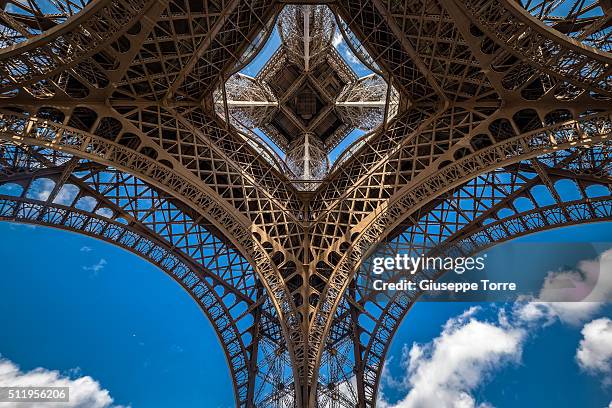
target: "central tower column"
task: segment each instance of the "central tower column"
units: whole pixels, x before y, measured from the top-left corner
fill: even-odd
[[[329,163],[327,155],[321,142],[315,135],[306,132],[290,144],[286,159],[287,163],[290,168],[299,179],[307,181],[312,180],[319,180],[324,177],[328,169]]]

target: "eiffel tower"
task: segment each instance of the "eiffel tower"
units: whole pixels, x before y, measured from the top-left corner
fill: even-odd
[[[610,146],[612,99],[612,0],[330,0],[293,2],[277,0],[2,0],[0,23],[0,219],[49,226],[91,236],[126,249],[153,263],[185,289],[212,324],[227,360],[238,407],[375,407],[385,357],[396,330],[421,293],[405,291],[382,293],[373,290],[367,260],[378,249],[413,254],[472,253],[525,234],[575,224],[612,220]],[[281,45],[253,76],[244,72],[276,37]],[[419,271],[415,278],[437,279],[443,272]],[[360,64],[368,74],[357,73],[352,62]],[[338,51],[339,41],[353,61]]]

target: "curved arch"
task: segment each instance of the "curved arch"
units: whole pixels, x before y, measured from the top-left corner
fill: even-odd
[[[152,188],[142,181],[121,171],[83,160],[60,151],[6,143],[0,145],[0,191],[5,194],[42,201],[46,204],[73,208],[83,198],[98,202],[87,213],[103,220],[107,219],[162,242],[175,253],[190,261],[199,275],[211,285],[222,300],[228,313],[218,326],[228,328],[221,333],[224,340],[240,347],[234,347],[228,352],[232,357],[230,369],[234,376],[238,406],[251,406],[254,401],[263,400],[280,391],[269,387],[273,380],[287,375],[288,355],[284,342],[276,309],[267,296],[253,269],[235,248],[207,230],[207,225],[200,225],[202,218],[176,206],[171,197]],[[44,178],[49,182],[36,183]],[[232,336],[232,332],[239,333],[239,337]],[[241,355],[248,357],[239,359]]]
[[[353,261],[358,261],[357,257],[362,256],[369,247],[382,239],[404,220],[427,203],[453,188],[461,185],[479,174],[526,159],[540,155],[582,145],[591,146],[605,141],[612,130],[610,126],[610,112],[598,114],[576,120],[572,120],[504,139],[453,162],[449,161],[442,162],[444,166],[436,172],[430,172],[422,177],[416,176],[414,182],[408,183],[398,190],[377,209],[369,214],[350,230],[351,236],[357,236],[352,245]],[[453,155],[452,149],[446,153]],[[438,161],[444,160],[443,155]]]
[[[249,221],[232,213],[228,205],[215,199],[214,193],[204,185],[196,185],[180,173],[174,172],[170,168],[147,156],[96,135],[60,124],[11,112],[0,112],[0,139],[15,143],[23,143],[66,152],[72,155],[117,168],[132,174],[180,199],[196,211],[207,210],[202,212],[214,226],[223,232],[225,236],[235,238],[236,244],[246,256],[253,253],[251,247],[249,252],[244,245],[249,243]]]
[[[0,50],[0,73],[3,79],[0,92],[5,92],[18,87],[24,86],[47,79],[53,76],[96,53],[128,31],[139,16],[153,6],[157,2],[149,0],[94,0],[79,13],[73,16],[63,24],[57,26],[42,34],[11,47]]]
[[[505,166],[552,152],[571,148],[575,146],[590,146],[605,142],[612,132],[612,111],[600,114],[596,114],[577,120],[572,120],[524,133],[504,140],[470,154],[445,166],[435,173],[408,184],[391,197],[384,212],[374,213],[361,225],[352,230],[366,236],[369,228],[379,229],[385,235],[398,225],[401,221],[434,198],[453,188],[461,185],[480,174]]]
[[[564,46],[574,48],[581,51],[585,54],[592,58],[605,61],[606,57],[608,62],[612,59],[612,54],[606,51],[578,41],[565,34],[546,25],[543,21],[527,11],[519,2],[513,2],[509,0],[502,0],[500,2],[505,10],[511,12],[514,16],[533,28],[534,31],[551,39],[563,42]]]
[[[537,159],[521,163],[475,178],[464,186],[433,202],[415,216],[420,218],[410,218],[405,221],[410,227],[409,234],[397,234],[397,239],[386,247],[382,247],[382,252],[393,256],[398,250],[393,243],[402,241],[415,256],[432,251],[443,241],[462,238],[479,225],[487,225],[499,217],[500,213],[516,214],[523,213],[538,207],[538,196],[531,193],[536,185],[549,190],[553,193],[546,193],[552,201],[547,204],[562,203],[566,201],[555,189],[555,181],[568,179],[576,183],[585,200],[609,196],[610,172],[610,143],[591,148],[575,148],[563,151],[554,151]],[[331,347],[341,339],[353,338],[355,369],[359,370],[365,349],[361,344],[365,333],[370,332],[381,315],[384,306],[364,308],[367,302],[376,302],[375,294],[371,289],[373,278],[366,276],[358,270],[355,279],[343,297],[334,316],[334,323],[330,331]],[[347,372],[352,372],[354,368],[350,362],[339,368]],[[573,216],[565,208],[560,215],[569,219]],[[520,207],[514,204],[519,200],[528,201]],[[357,390],[364,389],[357,376]],[[470,224],[475,219],[479,224]],[[359,400],[366,400],[361,395]]]
[[[397,237],[390,249],[391,254],[404,246],[416,254],[470,254],[501,242],[531,233],[568,225],[602,221],[612,221],[612,197],[609,176],[591,178],[594,168],[580,168],[583,162],[597,161],[588,157],[599,155],[591,150],[582,152],[588,156],[583,159],[578,149],[559,158],[552,156],[548,159],[550,166],[544,169],[542,164],[533,164],[533,167],[517,166],[507,171],[498,171],[499,176],[493,173],[473,179],[470,183],[436,206],[434,211],[425,215],[414,225],[407,230],[407,235]],[[369,309],[368,302],[381,303],[378,307],[380,311],[376,318],[364,314],[369,322],[365,327],[360,321],[361,332],[366,334],[365,343],[362,347],[364,357],[362,379],[366,392],[367,404],[374,404],[384,359],[390,342],[401,321],[418,296],[400,291],[387,300],[376,300],[364,289],[360,303],[365,310]],[[530,193],[534,185],[543,185],[550,189],[555,200],[553,204],[540,207],[536,205],[523,210],[513,205],[517,198],[525,198],[535,203],[536,198]],[[583,195],[580,200],[564,201],[554,188],[555,184],[552,180],[571,180],[577,183]],[[587,195],[587,186],[604,186],[609,193],[594,197]],[[456,227],[448,227],[448,232],[437,228],[440,215],[452,220],[447,225],[456,223]],[[462,207],[464,200],[476,201],[471,194],[484,194],[476,205],[483,208]],[[604,159],[594,164],[604,169],[608,166],[609,160],[605,150],[600,155]],[[440,276],[418,272],[414,279],[434,279]],[[504,208],[511,209],[511,214],[503,219],[496,216]],[[361,287],[370,286],[369,277],[361,276]],[[573,168],[571,172],[560,172],[556,169]],[[510,176],[529,172],[531,176]],[[405,244],[400,245],[400,240],[405,240]],[[456,211],[457,217],[451,216]]]
[[[606,140],[612,130],[609,111],[601,115],[594,114],[580,120],[566,122],[506,139],[462,158],[425,177],[417,178],[416,182],[408,184],[400,190],[383,205],[363,218],[361,222],[350,231],[352,235],[358,234],[351,246],[350,250],[345,251],[331,275],[316,309],[317,318],[309,333],[309,342],[319,350],[315,361],[320,361],[322,351],[321,342],[329,333],[333,320],[329,318],[335,311],[353,276],[354,270],[374,247],[379,242],[403,220],[409,217],[426,204],[450,189],[460,186],[477,175],[497,168],[541,155],[551,151],[566,149],[576,146],[596,144]]]
[[[64,155],[59,155],[49,150],[26,151],[24,147],[6,145],[1,148],[2,154],[0,186],[17,186],[22,188],[7,189],[11,198],[4,196],[4,216],[19,221],[36,222],[84,233],[114,242],[153,261],[178,281],[189,282],[187,290],[200,306],[211,310],[208,315],[224,348],[233,382],[237,401],[245,404],[247,388],[251,380],[248,375],[250,340],[243,337],[253,330],[240,306],[247,310],[256,301],[254,275],[246,261],[239,258],[237,253],[197,225],[168,202],[167,198],[157,193],[133,177]],[[128,237],[134,234],[141,238],[127,241],[128,245],[115,235],[105,235],[109,231],[125,231],[122,236]],[[79,209],[79,202],[88,201],[89,210]],[[182,274],[185,264],[189,269],[189,273]],[[88,225],[95,228],[90,232]]]
[[[68,153],[101,164],[114,167],[128,173],[136,175],[145,182],[170,194],[204,217],[226,237],[231,237],[232,243],[254,267],[278,312],[283,318],[279,321],[287,337],[296,339],[295,343],[291,342],[287,344],[292,356],[296,356],[295,345],[304,345],[303,341],[296,340],[303,336],[300,330],[300,320],[291,296],[282,276],[260,240],[253,239],[253,232],[259,232],[261,236],[270,239],[267,233],[262,233],[265,226],[260,227],[251,223],[244,214],[240,213],[225,200],[218,199],[210,187],[201,183],[195,183],[180,172],[172,169],[144,154],[135,151],[96,135],[67,126],[17,113],[4,111],[0,113],[0,138],[14,143],[20,143],[47,148]]]
[[[539,20],[533,17],[517,3],[509,0],[470,0],[465,2],[455,1],[456,7],[460,7],[471,16],[471,20],[480,26],[490,38],[496,38],[503,47],[509,47],[512,51],[543,71],[573,83],[578,86],[597,91],[608,95],[612,95],[612,86],[609,81],[612,54],[597,49],[583,44],[564,35],[545,25]],[[548,51],[543,54],[542,50]]]
[[[63,24],[55,25],[48,30],[36,35],[31,36],[28,40],[9,48],[0,49],[0,60],[5,56],[12,56],[22,52],[25,52],[47,44],[53,40],[84,23],[85,21],[99,13],[104,8],[111,4],[113,0],[101,0],[99,1],[92,1],[87,4],[76,13],[71,15]]]
[[[51,227],[81,234],[95,238],[129,251],[158,267],[180,285],[198,304],[213,327],[224,352],[232,378],[237,406],[245,406],[246,390],[242,390],[248,381],[249,356],[238,329],[234,323],[230,312],[215,288],[199,271],[202,267],[195,264],[173,249],[166,243],[118,222],[93,213],[57,204],[20,197],[0,195],[0,220]]]
[[[452,249],[459,250],[463,253],[472,254],[506,241],[525,235],[566,226],[598,222],[612,221],[612,196],[595,200],[591,204],[596,208],[593,213],[583,201],[570,202],[563,206],[554,205],[537,209],[499,221],[476,232],[465,241],[445,248],[448,252]],[[368,398],[368,406],[374,406],[382,372],[383,363],[393,337],[406,315],[421,293],[408,295],[403,294],[395,297],[385,310],[371,337],[374,341],[369,343],[367,349],[367,356],[370,360],[364,359],[364,381]],[[561,213],[566,210],[578,215],[582,213],[583,217],[566,222]],[[423,275],[422,279],[438,279],[443,273],[434,275]],[[527,229],[511,230],[518,224],[528,225]],[[491,237],[496,235],[504,237],[491,242]],[[554,224],[549,221],[554,219],[559,222]],[[512,235],[506,235],[508,231],[512,231]]]
[[[608,0],[592,0],[578,5],[570,0],[555,1],[547,0],[541,0],[533,2],[523,0],[520,4],[526,11],[546,25],[565,35],[588,45],[607,52],[612,51],[611,34],[606,25],[611,15]]]
[[[0,24],[3,27],[0,35],[0,44],[4,47],[9,47],[31,38],[47,31],[71,18],[82,11],[88,5],[89,1],[71,2],[66,4],[56,3],[45,3],[41,9],[37,3],[24,3],[10,0],[2,4],[2,21]]]
[[[531,174],[542,174],[546,188],[575,169],[557,168],[552,175],[550,163],[537,164],[536,156],[574,146],[590,146],[610,136],[610,55],[572,41],[517,9],[512,0],[416,1],[407,5],[376,0],[335,1],[332,10],[345,16],[346,24],[393,83],[403,89],[399,114],[369,139],[312,194],[302,194],[248,143],[215,116],[211,90],[226,71],[236,67],[243,51],[256,51],[265,38],[256,34],[283,4],[232,0],[224,8],[204,7],[201,2],[172,3],[167,0],[96,0],[83,13],[35,38],[0,52],[0,71],[10,75],[0,87],[7,111],[0,114],[0,138],[35,151],[46,148],[57,169],[35,169],[36,176],[50,178],[48,204],[69,193],[58,188],[70,182],[101,193],[90,198],[80,191],[70,207],[82,207],[151,234],[205,268],[212,259],[203,253],[200,225],[224,238],[233,239],[240,259],[254,266],[247,276],[258,284],[240,286],[238,276],[209,276],[232,296],[249,298],[246,315],[260,313],[263,330],[271,339],[265,360],[277,364],[272,355],[291,360],[294,381],[274,379],[270,401],[286,403],[285,397],[294,391],[297,405],[313,404],[318,392],[324,402],[336,399],[338,383],[329,377],[317,382],[317,370],[335,370],[330,361],[342,358],[326,342],[335,337],[334,314],[359,311],[360,282],[354,271],[367,252],[367,246],[411,223],[447,198],[441,194],[461,188],[470,178],[499,166],[513,167],[518,160],[532,159]],[[151,189],[163,202],[163,216],[130,194],[125,207],[120,193],[114,193],[115,206],[104,189],[110,188],[103,170],[78,182],[73,179],[78,170],[96,165],[116,167],[117,187]],[[529,202],[511,201],[487,215],[491,222],[529,211]],[[262,377],[257,341],[243,343],[251,357],[249,372]],[[463,228],[463,224],[443,223],[444,239]],[[581,174],[580,192],[591,182],[606,174]],[[4,173],[0,162],[0,176],[25,184],[18,173]],[[256,397],[250,381],[246,401],[265,401]],[[567,218],[574,209],[560,205],[561,216]],[[425,17],[410,12],[411,7],[427,10]],[[352,323],[345,319],[340,330],[349,331]],[[499,224],[500,232],[516,226]],[[65,156],[67,152],[92,163]],[[518,227],[529,221],[516,219]],[[193,227],[197,233],[179,231]],[[238,309],[228,307],[233,318]],[[355,348],[355,361],[362,352]]]

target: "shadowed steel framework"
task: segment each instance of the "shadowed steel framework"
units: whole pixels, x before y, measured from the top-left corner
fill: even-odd
[[[339,0],[294,2],[259,0],[2,0],[0,23],[0,219],[51,226],[89,235],[129,250],[153,263],[179,283],[200,306],[215,330],[227,358],[238,407],[374,407],[385,357],[398,325],[420,294],[416,292],[374,293],[367,268],[360,268],[375,247],[414,254],[471,253],[515,237],[560,226],[612,220],[609,138],[612,127],[612,2],[608,0]],[[254,60],[272,35],[280,37],[280,46],[255,77],[240,72]],[[371,74],[359,77],[334,47],[337,34]],[[355,128],[365,132],[332,164],[329,155]]]

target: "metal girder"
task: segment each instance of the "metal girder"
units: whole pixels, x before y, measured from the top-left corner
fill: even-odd
[[[496,1],[490,0],[474,0],[465,2],[455,1],[456,6],[464,8],[485,32],[505,43],[508,49],[524,58],[526,63],[532,63],[542,72],[548,73],[556,77],[560,80],[569,82],[579,87],[610,96],[612,91],[610,80],[612,73],[610,62],[612,58],[610,54],[577,41],[555,30],[551,29],[531,16],[518,2],[507,0]]]
[[[278,323],[274,310],[267,307],[261,299],[263,291],[250,265],[236,249],[211,233],[198,217],[194,218],[171,204],[166,196],[130,175],[64,154],[57,154],[47,149],[2,144],[0,188],[12,194],[3,194],[0,199],[1,217],[4,220],[52,226],[86,234],[125,248],[158,266],[184,287],[201,307],[210,320],[225,352],[232,377],[238,406],[252,406],[258,372],[251,369],[258,361],[258,342],[271,342],[280,347],[280,339],[274,328]],[[260,375],[267,373],[262,366]]]
[[[396,236],[380,246],[379,250],[388,254],[407,253],[416,256],[423,254],[445,254],[458,247],[466,255],[515,237],[543,230],[581,223],[610,220],[612,216],[610,207],[612,178],[609,171],[611,161],[609,143],[602,149],[593,150],[578,148],[552,153],[539,159],[540,170],[536,170],[529,161],[477,177],[461,187],[445,195],[407,222],[406,226],[397,229]],[[355,365],[357,378],[362,380],[367,394],[367,406],[374,406],[385,355],[395,332],[416,298],[410,294],[399,291],[393,296],[372,290],[372,280],[377,278],[364,267],[355,278],[354,306],[347,304],[336,311],[335,326],[330,334],[330,344],[352,337],[353,329],[361,335],[354,345],[363,357],[364,365]],[[574,183],[576,195],[562,199],[555,189],[559,181]],[[541,204],[547,200],[546,195],[553,203]],[[608,175],[593,176],[603,171]],[[439,274],[431,277],[428,273],[427,278],[438,278]],[[599,191],[593,191],[592,187],[599,187]]]
[[[137,35],[142,25],[137,21],[152,10],[152,18],[160,11],[155,0],[118,1],[104,0],[91,2],[79,12],[64,22],[43,33],[0,50],[0,73],[3,79],[0,92],[7,96],[17,95],[20,90],[35,98],[48,98],[54,96],[57,92],[76,97],[86,96],[92,88],[107,87],[110,82],[106,71],[117,69],[126,40],[129,47],[129,40],[124,36]]]
[[[83,232],[83,225],[105,225],[94,234],[118,228],[137,242],[150,242],[201,280],[220,314],[210,317],[224,346],[234,378],[237,403],[243,406],[373,406],[388,338],[413,300],[406,298],[391,299],[378,317],[368,311],[367,280],[356,270],[368,255],[368,248],[386,238],[427,236],[426,250],[436,251],[472,242],[474,249],[518,235],[559,225],[609,219],[609,198],[589,197],[589,185],[608,185],[611,171],[606,150],[612,127],[611,109],[610,1],[596,0],[571,8],[560,18],[552,18],[559,1],[535,0],[416,0],[401,2],[386,0],[325,1],[331,10],[306,2],[300,27],[287,27],[288,13],[279,26],[286,38],[284,49],[265,66],[263,75],[273,77],[287,60],[299,65],[307,73],[289,85],[287,94],[279,99],[270,88],[248,93],[248,107],[222,84],[252,60],[265,43],[285,2],[189,0],[64,2],[57,13],[42,13],[33,0],[9,3],[23,8],[20,14],[3,5],[0,15],[0,138],[0,181],[29,189],[37,179],[54,182],[45,200],[32,197],[6,198],[7,219],[60,225]],[[323,122],[323,115],[304,125],[289,107],[291,98],[306,82],[327,106],[321,113],[337,112],[344,126],[320,152],[338,143],[348,127],[376,128],[348,151],[323,180],[295,180],[295,172],[252,131],[256,124],[267,123],[275,111],[286,113],[291,124],[307,134]],[[328,59],[321,58],[336,25],[351,51],[378,75],[378,87],[386,83],[386,97],[352,75],[336,49]],[[334,95],[312,74],[318,64],[329,64],[346,82],[340,95]],[[296,163],[311,163],[311,149],[271,133]],[[558,180],[573,180],[582,194],[579,199],[564,202],[554,186]],[[533,184],[545,184],[555,205],[539,205],[528,191]],[[368,316],[377,328],[365,345],[359,316]],[[78,189],[79,199],[65,205],[58,203],[68,183]],[[237,125],[230,112],[250,108],[252,123]],[[85,196],[97,201],[95,211],[84,211],[76,205]],[[512,202],[519,197],[532,201],[535,208],[520,211]],[[468,215],[455,202],[460,199],[475,203]],[[370,122],[367,116],[384,108],[384,119]],[[247,306],[239,315],[229,296]],[[496,216],[503,207],[515,212],[510,218]],[[241,271],[224,270],[220,256]],[[247,329],[239,327],[247,315],[255,321]],[[493,195],[475,194],[486,184]],[[111,217],[94,213],[104,207]],[[78,224],[65,224],[72,219],[88,220]],[[122,245],[113,235],[103,239]],[[505,171],[512,183],[498,178]],[[25,210],[34,207],[35,221]],[[143,196],[149,207],[139,207]],[[400,96],[390,101],[395,88]]]
[[[612,18],[612,3],[608,0],[593,0],[580,2],[541,0],[527,0],[521,2],[524,9],[547,25],[568,36],[587,45],[609,52],[612,48],[612,35],[608,29]]]

